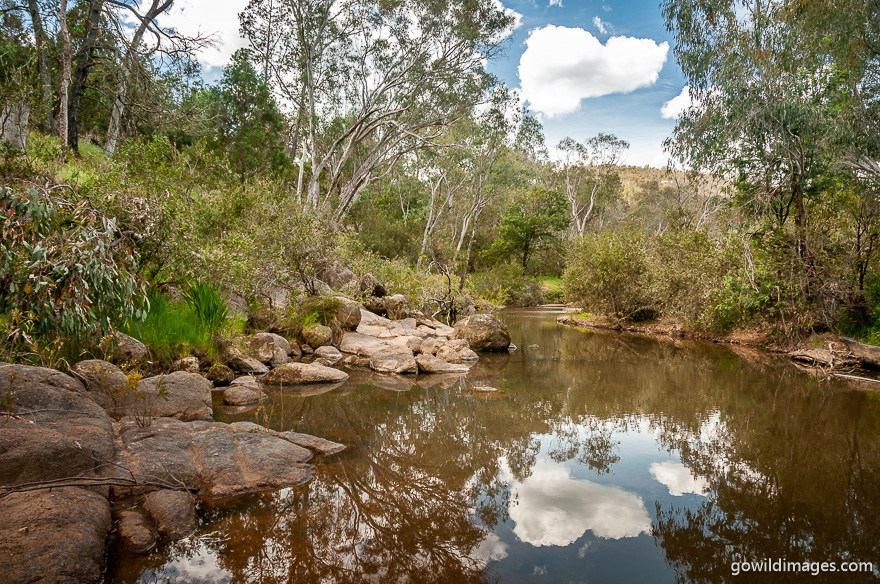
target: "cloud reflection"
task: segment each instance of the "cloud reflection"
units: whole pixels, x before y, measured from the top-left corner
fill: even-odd
[[[666,486],[672,496],[681,496],[687,493],[692,493],[703,495],[709,491],[709,484],[705,479],[694,476],[689,469],[679,462],[668,462],[656,463],[651,464],[649,468],[650,473],[657,481]]]
[[[569,468],[544,460],[538,460],[531,476],[522,482],[514,481],[511,491],[511,499],[517,501],[510,509],[510,517],[516,524],[514,532],[520,540],[535,546],[566,546],[577,540],[589,529],[599,538],[614,539],[637,536],[649,530],[651,522],[643,502],[638,496],[616,487],[600,485],[589,481],[572,479]]]

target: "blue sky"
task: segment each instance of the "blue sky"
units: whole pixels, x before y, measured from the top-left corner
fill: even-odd
[[[489,63],[489,69],[511,87],[521,89],[532,110],[544,123],[547,145],[552,150],[567,135],[581,142],[601,132],[614,134],[632,144],[624,160],[625,164],[662,166],[666,162],[660,146],[676,124],[671,113],[661,114],[664,104],[676,98],[672,106],[683,106],[688,100],[682,94],[684,79],[672,53],[672,41],[660,13],[659,0],[496,0],[518,15],[519,24],[505,44],[504,55]],[[238,35],[238,13],[247,5],[247,0],[178,0],[163,23],[189,34],[197,30],[217,34],[218,46],[199,55],[208,81],[216,79],[232,53],[246,44]]]
[[[503,0],[506,7],[522,15],[520,25],[509,40],[503,58],[490,63],[489,70],[513,87],[523,88],[526,98],[530,97],[527,86],[529,76],[540,76],[530,108],[543,120],[548,148],[553,147],[566,136],[582,141],[600,132],[611,133],[632,144],[624,162],[628,164],[660,166],[665,163],[660,144],[672,131],[676,120],[661,115],[663,105],[681,94],[685,81],[672,53],[673,40],[667,30],[656,0]],[[548,103],[548,99],[558,101],[561,93],[568,105]],[[569,111],[574,99],[578,105],[574,111]],[[550,95],[539,95],[542,90]]]

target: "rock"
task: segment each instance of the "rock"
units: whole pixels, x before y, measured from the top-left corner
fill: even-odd
[[[457,346],[452,342],[448,342],[441,345],[436,352],[436,357],[454,364],[462,364],[473,363],[479,360],[479,356],[467,346]]]
[[[346,448],[345,445],[334,442],[307,434],[292,432],[282,432],[280,436],[296,445],[306,448],[318,454],[325,455],[331,455],[340,452]]]
[[[385,339],[391,339],[402,336],[413,336],[421,338],[427,338],[427,334],[418,330],[413,326],[407,326],[416,322],[412,319],[404,319],[399,321],[395,321],[372,313],[368,311],[364,310],[360,312],[362,317],[356,332],[370,336]]]
[[[11,494],[0,500],[0,515],[3,519],[0,525],[0,581],[7,583],[53,584],[58,583],[90,583],[103,581],[105,542],[112,526],[109,501],[100,494],[76,487],[69,487]]]
[[[397,295],[386,296],[382,299],[386,314],[391,319],[398,320],[407,318],[408,314],[408,304],[405,296],[401,294],[395,294]],[[413,320],[412,329],[416,326],[415,320]]]
[[[353,300],[342,296],[338,296],[333,298],[338,304],[336,312],[336,317],[342,330],[355,330],[361,321],[361,305]]]
[[[257,309],[249,311],[247,318],[247,324],[250,329],[255,330],[271,330],[276,326],[278,320],[275,314],[270,310],[258,308]]]
[[[118,513],[116,530],[125,548],[136,553],[144,553],[155,547],[157,539],[153,520],[144,513],[138,510],[123,510]]]
[[[423,340],[420,346],[420,353],[430,355],[435,355],[438,349],[442,346],[442,342],[432,338],[427,339]]]
[[[133,364],[141,363],[147,359],[148,352],[146,346],[140,341],[116,330],[113,334],[115,338],[116,344],[112,350],[112,357],[114,361],[118,363]]]
[[[101,470],[100,463],[114,460],[112,420],[104,409],[88,397],[82,383],[55,370],[19,365],[0,365],[0,396],[11,395],[17,418],[0,419],[0,485],[12,485],[79,476],[94,477]],[[76,394],[67,388],[80,388]]]
[[[151,492],[146,495],[145,506],[154,520],[158,531],[165,537],[171,540],[177,540],[191,535],[198,528],[198,521],[196,516],[195,501],[191,494],[184,491],[160,490]]]
[[[234,379],[230,384],[230,386],[242,386],[247,387],[253,390],[259,390],[259,383],[255,377],[249,376],[242,376]]]
[[[362,358],[355,355],[346,355],[341,361],[342,364],[347,366],[366,367],[370,367],[370,362],[369,358]]]
[[[360,333],[354,332],[348,332],[343,335],[343,338],[339,346],[341,352],[355,355],[360,353],[362,349],[373,347],[380,347],[388,344],[375,337]]]
[[[294,342],[289,342],[290,347],[289,350],[288,355],[293,358],[298,358],[302,356],[302,348],[298,343]]]
[[[414,357],[419,367],[420,371],[428,373],[469,373],[470,367],[464,364],[456,364],[450,363],[444,360],[431,355],[421,354]]]
[[[156,417],[171,417],[184,421],[213,419],[211,394],[212,384],[205,378],[197,374],[179,371],[166,375],[161,375],[141,380],[140,391],[147,396],[155,396],[154,403]],[[165,393],[164,399],[159,393],[164,387]]]
[[[370,367],[377,372],[388,373],[418,373],[418,367],[412,351],[405,346],[393,345],[386,345],[382,347],[374,349],[368,349],[369,355],[361,355],[370,357]]]
[[[301,355],[312,355],[314,352],[313,348],[307,344],[301,344],[300,347]]]
[[[366,310],[371,313],[378,315],[384,315],[386,310],[385,305],[382,298],[375,296],[368,296],[364,301],[363,305]]]
[[[474,392],[486,393],[490,393],[499,392],[499,389],[489,386],[468,386],[467,389]]]
[[[253,389],[240,385],[228,387],[223,393],[223,401],[225,405],[242,406],[254,404],[269,398],[266,394],[258,389]]]
[[[221,363],[215,363],[205,372],[205,377],[214,384],[220,386],[224,386],[230,384],[235,377],[234,371],[227,366]]]
[[[281,288],[273,288],[268,292],[267,297],[269,308],[275,310],[280,310],[289,306],[290,302],[290,293],[288,290]]]
[[[809,348],[788,353],[793,360],[823,367],[832,367],[834,364],[834,356],[829,350],[820,348]]]
[[[337,263],[330,267],[326,267],[320,271],[319,276],[324,281],[332,288],[338,290],[342,288],[347,284],[357,279],[352,271],[345,267],[341,266]]]
[[[199,373],[200,369],[200,363],[198,358],[193,356],[181,358],[173,364],[176,371],[183,371],[191,373]]]
[[[315,350],[315,356],[331,364],[333,364],[342,359],[342,353],[336,348],[330,345],[325,345]]]
[[[249,341],[249,347],[252,356],[263,363],[275,366],[283,364],[288,362],[288,355],[290,351],[290,343],[284,338],[276,334],[263,332],[255,334]]]
[[[361,292],[366,293],[370,296],[381,298],[388,294],[387,290],[373,275],[368,273],[361,278],[359,282],[359,288]]]
[[[106,361],[94,359],[78,362],[73,367],[73,372],[84,381],[88,396],[96,403],[109,412],[115,409],[115,398],[128,386],[128,377],[116,366]]]
[[[348,379],[348,374],[340,370],[316,364],[296,363],[288,363],[272,370],[262,379],[262,383],[269,385],[285,385],[341,382]]]
[[[406,346],[416,354],[421,353],[421,348],[424,340],[418,337],[407,337]]]
[[[260,375],[268,372],[268,367],[264,364],[257,360],[246,356],[237,348],[231,347],[225,351],[225,358],[229,367],[234,371],[241,373],[250,373]]]
[[[141,428],[132,423],[122,422],[118,427],[120,458],[136,479],[167,483],[197,489],[206,497],[229,497],[251,492],[295,486],[307,481],[313,468],[306,463],[312,456],[309,451],[269,432],[234,432],[232,425],[199,421],[186,423],[171,419],[161,419],[148,428]],[[116,490],[121,494],[137,492],[142,488]]]
[[[454,338],[466,340],[473,351],[502,351],[507,349],[510,344],[510,337],[506,327],[492,314],[475,314],[458,321],[454,328]]]
[[[311,347],[320,347],[326,345],[331,344],[332,340],[332,331],[329,327],[316,323],[315,323],[303,328],[301,335],[304,342]]]
[[[229,318],[239,315],[247,318],[249,310],[249,304],[246,298],[239,294],[235,293],[228,293],[228,299],[227,306],[229,310]]]

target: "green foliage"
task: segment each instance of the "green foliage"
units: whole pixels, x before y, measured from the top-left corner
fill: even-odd
[[[552,246],[560,241],[562,233],[570,223],[566,198],[562,193],[535,186],[523,195],[514,199],[507,208],[498,228],[498,237],[487,252],[487,256],[499,258],[514,256],[518,258],[523,269],[528,268],[530,258],[544,246]]]
[[[648,258],[644,249],[643,234],[630,229],[619,233],[607,232],[587,235],[574,241],[568,251],[567,266],[563,278],[566,297],[588,309],[596,310],[617,318],[631,317],[639,311],[653,305],[646,294],[650,284],[651,275],[648,264]]]
[[[469,281],[469,288],[474,294],[495,305],[518,306],[534,306],[543,303],[544,297],[540,279],[526,275],[523,267],[517,264],[500,264],[488,270],[471,274]]]
[[[211,331],[218,331],[226,321],[229,312],[228,303],[228,294],[223,294],[213,285],[209,282],[200,279],[190,283],[183,293],[186,303],[197,316],[200,322]]]
[[[120,238],[115,221],[99,214],[84,201],[70,203],[60,198],[57,192],[31,189],[22,191],[6,187],[0,189],[0,215],[3,225],[0,240],[0,314],[5,314],[15,340],[24,340],[32,333],[46,338],[59,335],[72,337],[101,336],[110,330],[113,320],[141,320],[145,315],[143,287],[135,273],[136,257],[127,241]]]

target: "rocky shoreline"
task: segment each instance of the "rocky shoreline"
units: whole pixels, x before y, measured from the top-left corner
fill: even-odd
[[[119,332],[111,361],[92,359],[74,364],[69,373],[41,367],[0,363],[0,514],[7,519],[0,526],[0,582],[96,582],[102,579],[108,542],[117,537],[127,549],[144,554],[158,544],[190,536],[198,527],[198,501],[295,486],[310,480],[316,456],[330,456],[343,450],[345,445],[301,433],[275,431],[250,422],[215,423],[215,402],[239,412],[257,408],[278,385],[307,393],[313,388],[331,389],[344,383],[353,369],[364,368],[386,377],[426,374],[466,375],[479,358],[477,351],[507,351],[511,343],[505,327],[492,314],[472,314],[451,327],[418,313],[394,320],[375,314],[349,298],[339,297],[336,322],[342,323],[342,335],[314,328],[303,334],[313,345],[268,332],[254,334],[244,348],[225,347],[222,361],[206,367],[195,356],[179,360],[173,373],[144,378],[119,368],[146,358],[146,347]]]
[[[800,368],[811,374],[825,378],[834,377],[850,382],[859,389],[880,390],[880,379],[873,378],[880,370],[880,348],[842,336],[827,334],[811,344],[801,342],[788,347],[773,343],[770,331],[737,331],[722,335],[684,329],[679,324],[662,322],[646,324],[638,324],[614,322],[567,312],[557,317],[557,323],[566,326],[591,330],[639,334],[664,339],[687,339],[752,348],[771,354],[788,357]]]

